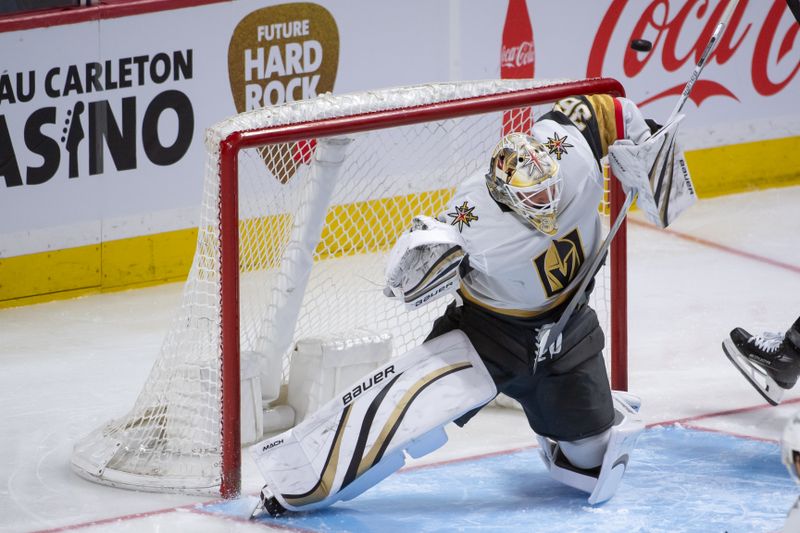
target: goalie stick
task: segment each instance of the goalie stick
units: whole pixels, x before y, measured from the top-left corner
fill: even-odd
[[[561,343],[560,338],[567,323],[578,304],[601,262],[605,256],[615,236],[627,214],[636,196],[635,190],[631,189],[626,194],[625,200],[607,236],[593,257],[581,283],[558,321],[554,324],[543,326],[540,330],[537,337],[537,352],[532,371],[534,374],[540,360],[544,360],[550,353],[551,357],[557,354]],[[725,30],[739,0],[731,0],[723,14],[676,104],[664,125],[654,136],[656,136],[675,121],[685,104],[711,53],[715,48]],[[666,172],[661,172],[654,190],[660,190]],[[786,0],[795,14],[800,0]]]
[[[665,125],[673,121],[683,108],[696,81],[699,77],[711,53],[718,43],[737,5],[739,0],[730,0],[730,1],[702,54],[685,87]],[[790,2],[799,0],[786,0]]]

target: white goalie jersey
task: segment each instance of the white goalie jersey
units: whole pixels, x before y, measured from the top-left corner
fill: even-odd
[[[601,224],[597,210],[603,195],[602,173],[590,147],[576,127],[564,126],[551,120],[542,120],[533,127],[533,138],[547,146],[553,146],[553,154],[558,160],[564,184],[558,214],[558,229],[554,235],[546,235],[511,211],[502,208],[489,194],[483,174],[473,175],[459,187],[452,201],[452,208],[439,217],[459,229],[464,240],[471,270],[461,281],[461,293],[465,299],[496,312],[517,317],[534,317],[565,301],[578,285],[590,258],[602,241]]]
[[[557,103],[553,111],[540,118],[530,133],[542,153],[517,156],[521,165],[534,164],[542,170],[545,154],[557,173],[558,200],[539,218],[522,213],[512,195],[509,202],[497,200],[496,167],[499,147],[492,156],[490,175],[479,172],[466,178],[456,191],[448,208],[434,220],[419,216],[393,249],[387,268],[387,296],[402,298],[408,306],[415,308],[454,289],[460,277],[459,289],[464,299],[498,314],[521,318],[537,318],[570,299],[588,272],[592,258],[601,245],[603,237],[599,209],[604,190],[600,160],[608,151],[608,146],[618,138],[617,120],[633,141],[640,142],[650,136],[650,130],[635,105],[627,100],[603,95],[567,98]],[[516,195],[537,194],[516,185]],[[469,268],[461,268],[462,257],[468,257]],[[426,231],[428,236],[414,235],[418,230]]]
[[[461,280],[460,292],[465,299],[499,314],[523,318],[531,318],[541,315],[568,300],[579,286],[594,253],[600,247],[603,237],[598,209],[603,196],[603,177],[599,161],[618,137],[627,137],[638,143],[650,136],[650,129],[634,104],[625,98],[615,99],[604,96],[572,97],[556,103],[553,111],[540,118],[530,134],[548,150],[551,157],[557,161],[563,184],[557,215],[557,228],[552,235],[539,231],[512,211],[494,200],[487,189],[485,177],[479,173],[470,177],[456,191],[449,210],[440,215],[440,219],[458,228],[465,242],[465,251],[469,259],[470,272]],[[617,132],[617,116],[622,119],[624,132]]]

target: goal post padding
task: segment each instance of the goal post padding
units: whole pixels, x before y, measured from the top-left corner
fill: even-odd
[[[437,215],[454,209],[447,203],[459,182],[478,171],[485,174],[489,153],[503,133],[503,111],[532,108],[537,117],[555,100],[577,94],[624,94],[618,81],[603,78],[577,81],[501,80],[432,84],[341,95],[326,94],[310,100],[241,113],[206,130],[206,167],[196,254],[183,293],[182,304],[166,336],[154,366],[131,412],[102,426],[76,444],[72,460],[73,470],[92,481],[139,490],[234,495],[240,491],[240,351],[262,356],[261,375],[285,384],[293,345],[301,338],[339,334],[355,330],[390,336],[394,356],[419,344],[448,300],[444,299],[412,313],[381,295],[385,255],[415,214]],[[318,162],[322,138],[346,139],[341,161]],[[599,306],[610,306],[610,288],[598,287]],[[612,370],[627,363],[613,363]]]

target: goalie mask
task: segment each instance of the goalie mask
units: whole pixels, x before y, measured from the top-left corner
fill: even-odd
[[[789,472],[792,478],[796,483],[800,483],[800,412],[794,414],[785,427],[781,439],[781,450],[782,460]]]
[[[522,133],[512,133],[505,136],[495,148],[492,154],[489,171],[486,176],[487,186],[491,196],[531,222],[534,227],[545,234],[552,235],[557,231],[557,209],[563,186],[558,164],[549,154],[547,148],[530,136]]]

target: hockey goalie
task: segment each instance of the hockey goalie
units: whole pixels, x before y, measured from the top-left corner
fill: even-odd
[[[573,97],[560,101],[527,132],[506,134],[486,157],[488,172],[464,178],[445,212],[421,214],[398,240],[387,261],[385,295],[412,310],[449,294],[454,300],[433,324],[425,343],[391,360],[292,429],[250,448],[266,482],[258,511],[274,514],[319,508],[354,497],[403,466],[405,453],[417,458],[446,443],[445,425],[453,421],[461,427],[500,392],[518,401],[540,444],[540,454],[552,478],[588,494],[589,504],[600,504],[615,495],[643,426],[638,414],[640,401],[632,394],[611,391],[603,357],[604,334],[588,299],[593,283],[581,294],[577,290],[584,278],[595,276],[589,260],[599,249],[603,239],[598,209],[603,193],[601,161],[616,138],[628,138],[627,155],[656,153],[652,145],[670,143],[670,165],[684,162],[671,134],[653,133],[636,106],[626,99],[599,95]],[[543,360],[537,345],[538,330],[558,320],[573,297],[579,303]],[[622,182],[635,185],[648,178],[630,174]]]

